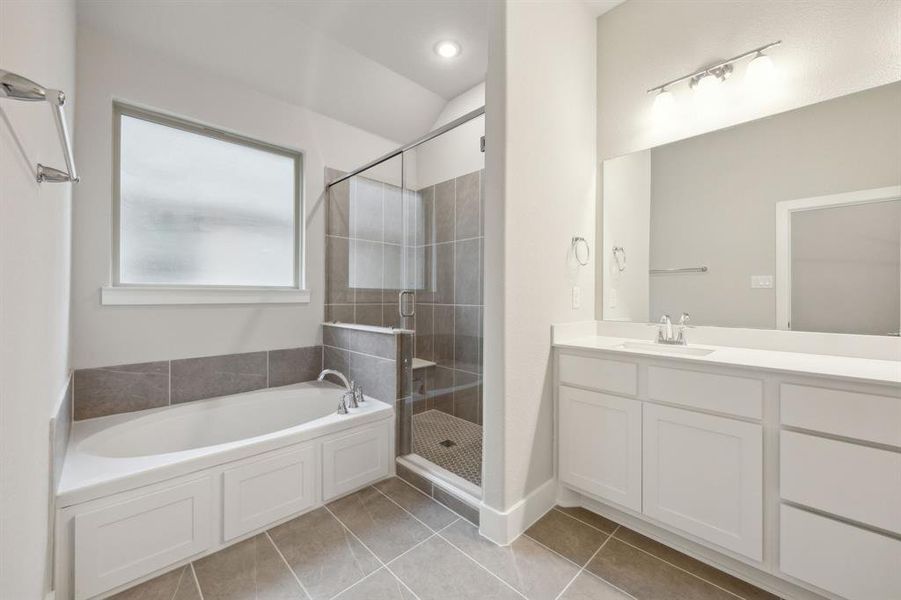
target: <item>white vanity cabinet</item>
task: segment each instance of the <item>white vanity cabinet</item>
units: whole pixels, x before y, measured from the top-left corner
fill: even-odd
[[[792,598],[842,600],[901,600],[901,389],[891,368],[873,380],[852,373],[873,373],[875,366],[859,359],[821,361],[816,355],[795,354],[791,359],[820,371],[784,370],[785,352],[773,357],[744,350],[733,354],[737,360],[686,359],[662,354],[617,351],[623,342],[598,336],[581,344],[567,343],[555,347],[555,369],[558,476],[564,500],[573,501],[712,564],[724,566],[753,583]],[[835,366],[837,373],[824,372],[823,363]]]

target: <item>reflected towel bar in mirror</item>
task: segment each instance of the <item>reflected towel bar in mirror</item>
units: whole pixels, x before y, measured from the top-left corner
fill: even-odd
[[[684,273],[707,272],[709,268],[706,266],[701,266],[697,267],[672,268],[664,269],[650,269],[649,273],[653,275],[656,274],[669,274]]]

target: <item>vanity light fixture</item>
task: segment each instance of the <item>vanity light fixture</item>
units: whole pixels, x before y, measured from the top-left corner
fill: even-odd
[[[459,55],[461,51],[461,47],[458,42],[451,40],[444,40],[439,42],[434,46],[434,50],[437,55],[443,58],[448,59],[454,58]]]
[[[781,40],[773,42],[738,55],[690,74],[677,78],[647,90],[647,93],[656,93],[655,102],[655,110],[659,102],[671,104],[673,99],[671,90],[672,86],[687,80],[691,88],[695,89],[702,93],[716,88],[718,84],[729,78],[733,71],[733,64],[747,57],[754,56],[748,67],[748,76],[752,77],[771,71],[773,67],[772,59],[763,52],[782,43]],[[664,94],[669,95],[669,99],[660,99]]]

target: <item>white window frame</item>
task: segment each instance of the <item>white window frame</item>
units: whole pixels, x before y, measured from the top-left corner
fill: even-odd
[[[113,105],[113,181],[111,285],[101,287],[101,305],[225,304],[310,303],[310,292],[305,287],[306,277],[304,259],[305,206],[304,197],[304,154],[299,150],[278,146],[198,123],[116,101]],[[296,173],[294,203],[294,279],[292,286],[239,286],[132,284],[120,282],[121,268],[120,262],[121,242],[120,236],[121,184],[120,179],[121,157],[121,121],[123,117],[135,118],[200,135],[289,157],[294,161]]]
[[[794,212],[827,208],[889,201],[901,198],[901,186],[890,186],[835,194],[776,202],[776,325],[778,330],[790,330],[791,308],[791,217]]]

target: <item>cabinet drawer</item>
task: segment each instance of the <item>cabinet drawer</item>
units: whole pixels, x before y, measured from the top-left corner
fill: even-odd
[[[648,393],[649,399],[756,419],[762,419],[763,384],[762,380],[654,366],[648,368]]]
[[[637,364],[569,354],[560,354],[558,362],[558,372],[560,383],[587,387],[614,393],[633,396],[637,394]]]
[[[393,459],[393,453],[391,447],[391,421],[385,421],[362,430],[347,434],[338,434],[326,440],[322,446],[323,490],[323,500],[327,502],[336,497],[387,476]]]
[[[207,549],[212,544],[211,525],[211,480],[209,476],[75,516],[74,532],[76,552],[74,562],[75,599],[79,600],[90,597],[163,568]]]
[[[780,436],[780,479],[781,495],[784,499],[887,530],[901,533],[901,454],[784,430]]]
[[[901,570],[898,565],[901,554],[901,541],[795,508],[783,504],[780,514],[780,569],[784,573],[850,600],[884,600],[901,598]]]
[[[228,470],[223,473],[223,491],[224,541],[229,540],[311,507],[317,503],[318,497],[316,486],[318,471],[314,445],[310,444],[283,452],[279,452]]]
[[[817,431],[901,447],[901,398],[859,393],[793,384],[781,384],[780,391],[782,424]]]
[[[559,471],[561,481],[593,495],[620,504],[637,512],[641,511],[641,452],[642,408],[641,401],[561,386],[558,391],[559,405],[559,432],[560,462]]]

